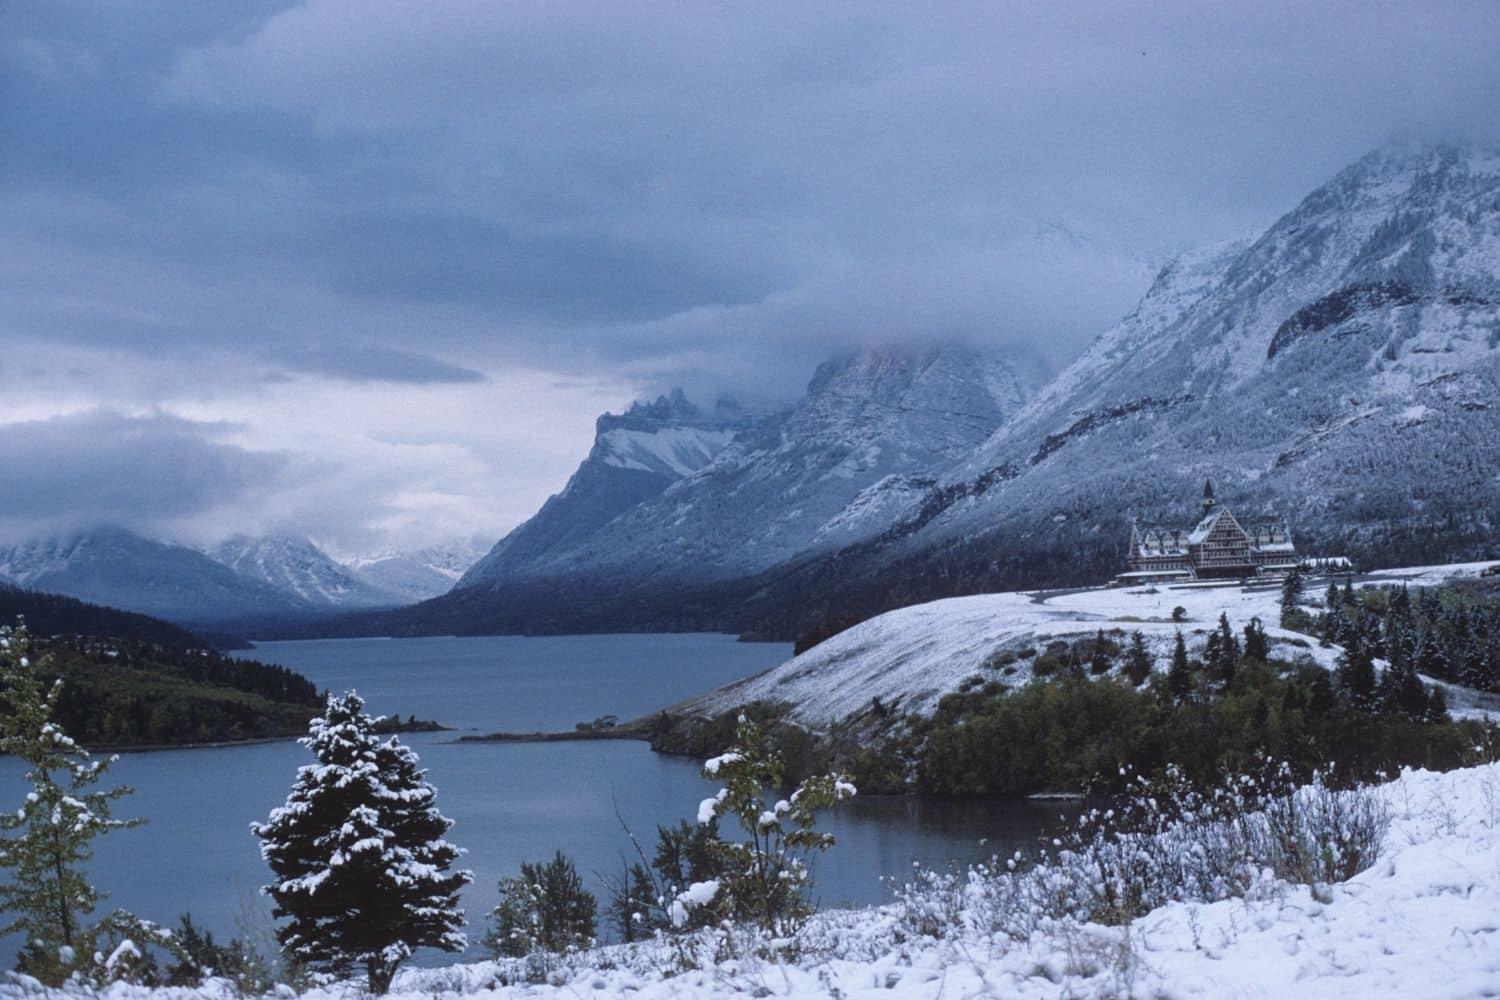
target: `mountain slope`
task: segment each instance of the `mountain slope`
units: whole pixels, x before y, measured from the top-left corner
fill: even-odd
[[[214,624],[263,614],[307,613],[308,604],[261,581],[250,579],[196,551],[177,545],[149,540],[122,529],[105,528],[58,539],[31,542],[0,551],[0,574],[27,588],[51,592],[193,626]]]
[[[625,510],[656,497],[672,484],[701,470],[742,430],[749,426],[752,418],[732,402],[721,401],[712,412],[704,413],[678,390],[651,403],[636,403],[622,415],[604,414],[596,421],[596,437],[591,451],[560,493],[550,497],[536,515],[512,531],[460,579],[459,588],[505,581],[530,574],[556,554],[588,545],[598,531]]]
[[[268,585],[290,595],[311,608],[350,608],[397,605],[404,602],[402,595],[381,589],[337,563],[309,541],[284,537],[253,538],[241,535],[233,537],[214,548],[209,555],[242,576]]]
[[[950,538],[994,525],[1109,513],[1114,535],[1131,513],[1155,518],[1179,510],[1190,486],[1211,474],[1229,504],[1255,512],[1281,510],[1316,544],[1335,545],[1346,536],[1374,545],[1402,529],[1445,529],[1457,544],[1465,532],[1486,530],[1498,499],[1493,471],[1500,456],[1500,352],[1500,152],[1450,147],[1393,147],[1370,154],[1315,192],[1250,246],[1211,256],[1212,281],[1191,283],[1203,293],[1185,296],[1166,274],[1135,316],[1104,337],[1020,418],[981,447],[964,471],[970,476],[1003,466],[1020,470],[979,501],[938,518],[927,534]],[[1193,299],[1185,308],[1160,307],[1164,300]]]
[[[927,478],[963,459],[1029,397],[1038,381],[1031,366],[955,345],[936,348],[868,351],[820,366],[800,404],[739,433],[706,465],[643,501],[622,504],[623,509],[594,532],[556,545],[526,568],[530,578],[618,582],[623,587],[666,581],[699,582],[744,578],[797,556],[835,549],[879,529],[933,480]],[[465,587],[513,582],[490,571],[487,559],[463,580]]]

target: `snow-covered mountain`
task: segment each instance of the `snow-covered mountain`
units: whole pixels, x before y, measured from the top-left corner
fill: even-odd
[[[380,591],[398,596],[401,603],[415,603],[446,593],[485,552],[485,546],[476,540],[409,551],[401,551],[354,559],[346,567],[361,580]]]
[[[306,614],[308,603],[261,580],[251,579],[191,548],[147,539],[120,528],[104,528],[59,538],[34,541],[0,550],[0,574],[26,588],[59,594],[190,625],[211,625],[260,615]]]
[[[965,458],[1029,398],[1040,380],[1035,364],[955,345],[932,348],[869,350],[820,366],[798,405],[743,429],[711,454],[707,447],[668,471],[669,458],[650,463],[668,446],[676,457],[680,431],[629,432],[633,451],[623,453],[612,418],[602,419],[595,450],[565,491],[548,504],[565,505],[597,466],[656,474],[647,496],[632,495],[617,476],[604,491],[590,491],[592,520],[570,519],[570,533],[554,532],[521,563],[514,540],[549,522],[548,507],[466,575],[462,586],[506,585],[521,576],[591,581],[617,579],[629,585],[666,580],[699,582],[748,576],[785,561],[849,544],[887,526],[892,514],[943,471]],[[660,483],[671,471],[677,480]]]
[[[625,510],[656,497],[673,484],[702,470],[728,445],[735,435],[751,426],[754,416],[726,398],[706,412],[691,403],[679,389],[650,403],[636,403],[622,414],[604,414],[597,419],[593,448],[560,493],[550,497],[536,515],[512,531],[466,573],[458,585],[465,588],[527,575],[560,553],[587,546],[596,533]]]
[[[222,542],[207,554],[245,577],[259,581],[293,596],[309,607],[323,609],[389,606],[405,603],[404,595],[380,587],[336,562],[308,540],[281,536],[256,538],[241,535]]]
[[[1380,149],[1349,167],[1256,239],[1194,254],[1165,269],[1141,304],[975,453],[944,487],[953,502],[902,541],[905,552],[988,538],[1025,538],[1034,551],[1074,549],[1095,537],[1122,542],[1131,516],[1181,519],[1197,485],[1211,475],[1228,505],[1247,514],[1285,514],[1304,541],[1388,561],[1439,554],[1425,548],[1440,538],[1443,555],[1481,554],[1500,508],[1500,150],[1402,145]]]

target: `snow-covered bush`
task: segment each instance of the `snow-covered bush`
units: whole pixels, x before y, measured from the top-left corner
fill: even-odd
[[[1371,786],[1336,789],[1316,774],[1310,784],[1293,789],[1284,767],[1264,779],[1236,776],[1207,793],[1196,790],[1174,769],[1156,781],[1133,780],[1135,791],[1110,808],[1092,810],[1030,860],[1017,856],[970,868],[967,879],[919,869],[911,882],[896,891],[898,926],[906,935],[944,938],[967,931],[1025,941],[1040,930],[1055,931],[1059,922],[1121,925],[1171,901],[1206,902],[1254,896],[1280,881],[1315,886],[1348,879],[1375,862],[1389,822],[1383,799]]]
[[[810,880],[805,858],[812,852],[824,850],[835,843],[832,835],[815,829],[817,812],[855,795],[855,787],[840,775],[828,774],[806,778],[788,797],[769,805],[765,795],[782,787],[784,772],[781,756],[773,747],[766,728],[743,715],[738,720],[734,746],[704,764],[703,776],[725,782],[717,794],[700,803],[697,820],[704,825],[724,816],[734,817],[746,839],[737,843],[719,839],[710,844],[720,878],[683,887],[668,908],[674,923],[685,924],[696,909],[711,906],[719,916],[753,923],[773,935],[786,938],[797,930],[812,910],[807,897]]]

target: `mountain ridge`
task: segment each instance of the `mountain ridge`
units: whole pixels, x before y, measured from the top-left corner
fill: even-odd
[[[527,568],[530,577],[560,579],[611,574],[638,582],[648,579],[699,582],[747,576],[813,549],[833,549],[865,535],[893,492],[903,498],[917,477],[957,461],[995,428],[1034,391],[1034,378],[1025,367],[959,344],[934,347],[867,349],[822,364],[813,375],[803,398],[795,406],[745,425],[707,463],[644,499],[632,499],[591,531],[551,550]],[[513,583],[515,579],[487,556],[460,584],[465,588]]]

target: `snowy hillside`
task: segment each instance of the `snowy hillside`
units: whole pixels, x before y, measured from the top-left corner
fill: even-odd
[[[1489,996],[1500,979],[1500,942],[1494,941],[1494,915],[1500,907],[1500,764],[1445,773],[1409,772],[1375,791],[1390,821],[1375,866],[1342,883],[1314,888],[1269,879],[1245,897],[1202,903],[1187,900],[1164,904],[1122,929],[1070,917],[1048,922],[1021,941],[991,923],[1006,904],[977,890],[955,894],[952,932],[939,938],[914,933],[912,909],[900,906],[820,914],[804,932],[801,960],[728,959],[685,973],[670,958],[681,951],[668,943],[617,947],[567,963],[550,985],[498,989],[512,995],[626,994],[637,997],[724,996],[919,998],[986,996],[1025,997],[1375,997],[1452,998]],[[397,991],[409,996],[496,990],[496,963],[439,970],[410,970],[397,981]],[[935,913],[946,897],[933,896]]]
[[[930,715],[943,695],[956,691],[965,679],[977,675],[1015,687],[1031,680],[1031,665],[1050,640],[1083,638],[1099,631],[1142,632],[1159,671],[1166,670],[1177,631],[1182,631],[1191,652],[1202,647],[1223,613],[1237,632],[1255,616],[1265,625],[1273,654],[1295,662],[1303,659],[1331,669],[1341,649],[1321,647],[1306,635],[1278,628],[1280,593],[1274,586],[1249,590],[1236,586],[1174,589],[1091,589],[1056,593],[1000,593],[942,600],[889,612],[840,633],[774,669],[676,705],[671,711],[711,717],[759,700],[791,705],[787,718],[810,729],[823,730],[866,714],[874,699],[899,712]],[[1479,565],[1389,570],[1382,578],[1415,586],[1434,586],[1449,578],[1474,575]],[[1471,712],[1476,695],[1458,687],[1446,690],[1455,716]],[[994,666],[996,657],[1008,653],[1016,659],[1002,671]],[[1183,622],[1172,621],[1173,610],[1180,605],[1187,615]],[[1303,596],[1318,601],[1310,586]]]
[[[402,602],[403,595],[379,588],[339,564],[307,540],[283,537],[252,538],[241,535],[225,541],[209,552],[212,557],[243,576],[260,581],[292,595],[312,608],[336,609],[394,605]]]

